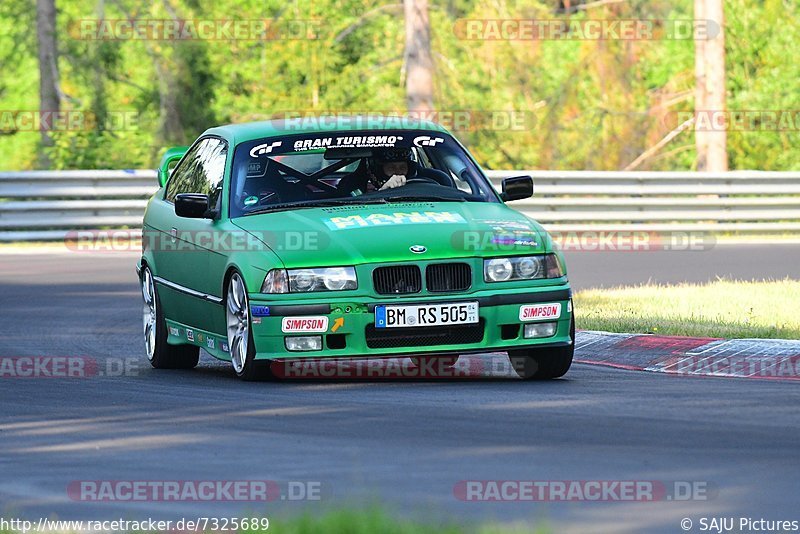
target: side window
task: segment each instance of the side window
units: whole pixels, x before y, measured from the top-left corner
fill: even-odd
[[[227,144],[222,140],[215,138],[207,138],[202,140],[190,149],[180,167],[174,172],[167,185],[165,200],[174,203],[176,196],[181,193],[200,193],[209,195],[211,207],[217,205],[221,189],[227,153]]]

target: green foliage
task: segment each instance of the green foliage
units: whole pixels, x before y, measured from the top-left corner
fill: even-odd
[[[796,131],[777,131],[766,125],[763,130],[729,132],[729,151],[732,168],[798,169],[799,164],[798,141],[800,126],[800,64],[795,57],[800,41],[800,12],[796,3],[779,0],[765,0],[759,3],[758,9],[752,9],[747,0],[727,0],[728,34],[727,59],[729,108],[754,111],[785,110],[793,112]]]
[[[59,0],[58,31],[63,109],[80,111],[96,119],[97,128],[57,131],[49,155],[56,168],[154,167],[165,145],[189,143],[206,128],[221,123],[325,112],[402,112],[405,108],[403,57],[404,29],[402,2],[384,4],[375,0],[223,0],[213,3],[184,0],[98,2],[94,0]],[[621,169],[677,126],[675,112],[693,110],[694,42],[686,39],[618,40],[465,40],[456,29],[464,19],[639,19],[669,21],[692,19],[692,1],[640,0],[608,4],[566,14],[557,0],[498,0],[488,3],[471,0],[450,0],[430,5],[433,52],[436,64],[435,95],[441,121],[447,125],[448,113],[467,110],[472,118],[467,129],[453,128],[486,168]],[[726,0],[726,29],[728,107],[732,110],[800,110],[800,66],[793,54],[800,40],[800,7],[786,0]],[[257,40],[96,40],[80,38],[79,23],[98,19],[101,6],[107,19],[270,20],[278,29],[305,23],[308,39],[289,31],[289,38]],[[38,75],[35,2],[28,0],[0,4],[0,110],[36,110],[38,106]],[[800,160],[797,131],[730,131],[729,138],[730,167],[776,170],[796,169]],[[40,139],[37,131],[1,132],[0,167],[11,169],[34,167]],[[684,132],[643,165],[643,169],[691,169],[696,154],[692,132]],[[506,123],[512,115],[520,121],[512,128]],[[119,117],[135,115],[134,124]]]

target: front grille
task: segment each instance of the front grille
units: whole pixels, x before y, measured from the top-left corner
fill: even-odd
[[[376,268],[373,272],[373,283],[375,290],[378,294],[388,294],[392,295],[401,294],[416,293],[421,291],[421,272],[418,266],[414,265],[402,265],[400,266],[389,266]]]
[[[478,343],[482,341],[484,337],[485,322],[481,318],[478,324],[431,327],[415,328],[377,328],[373,325],[367,325],[365,333],[367,346],[373,349],[396,348],[422,346],[453,345]]]
[[[471,269],[469,264],[465,263],[446,263],[444,264],[433,264],[428,266],[426,270],[426,283],[428,291],[433,292],[443,292],[466,291],[471,285]]]

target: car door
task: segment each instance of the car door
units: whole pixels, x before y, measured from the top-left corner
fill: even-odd
[[[215,219],[177,217],[174,211],[174,202],[179,193],[201,193],[209,196],[209,205],[219,210],[224,172],[228,150],[227,141],[216,137],[204,137],[195,143],[173,173],[166,187],[162,209],[171,210],[171,217],[161,219],[170,223],[159,229],[162,234],[160,250],[154,251],[157,267],[157,278],[165,316],[184,325],[213,332],[214,318],[219,316],[221,307],[220,281],[223,273],[209,273],[212,262],[209,254],[218,254],[225,251],[216,250],[219,221]]]

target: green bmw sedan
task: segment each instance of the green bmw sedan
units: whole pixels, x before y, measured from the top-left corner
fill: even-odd
[[[247,380],[270,378],[276,363],[305,359],[410,357],[416,362],[435,359],[453,364],[460,355],[504,352],[520,377],[548,379],[563,376],[572,364],[574,327],[571,292],[563,256],[541,225],[505,204],[533,195],[533,181],[528,175],[505,179],[498,194],[468,151],[443,127],[427,121],[386,120],[378,124],[362,116],[324,121],[270,121],[222,126],[207,130],[191,146],[168,150],[159,169],[160,187],[148,203],[143,223],[142,255],[137,265],[144,300],[143,329],[147,357],[155,368],[192,368],[198,364],[199,349],[230,363],[237,376]]]

